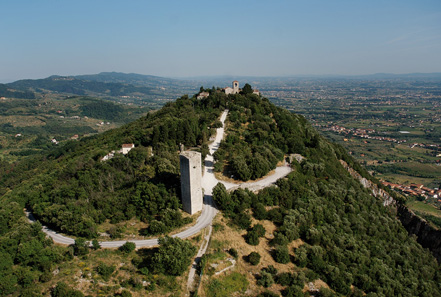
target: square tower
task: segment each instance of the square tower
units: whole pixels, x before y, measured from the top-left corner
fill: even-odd
[[[232,84],[233,86],[233,94],[238,94],[239,92],[239,83],[236,79],[235,82],[234,80]]]
[[[202,188],[201,184],[202,176],[201,157],[201,153],[192,151],[185,151],[180,154],[180,162],[181,184],[181,190],[183,209],[185,211],[192,215],[197,212],[202,210],[203,200]]]

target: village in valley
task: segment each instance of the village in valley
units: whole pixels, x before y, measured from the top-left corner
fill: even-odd
[[[404,185],[398,184],[382,181],[382,184],[394,190],[396,190],[406,195],[410,195],[425,200],[433,199],[432,202],[437,202],[441,207],[441,189],[437,188],[433,189],[426,187],[422,184],[416,184]]]

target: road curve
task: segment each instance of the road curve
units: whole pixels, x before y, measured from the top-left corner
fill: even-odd
[[[240,184],[240,185],[217,180],[214,174],[214,164],[213,153],[218,149],[224,134],[224,125],[216,131],[216,136],[214,140],[209,146],[210,153],[205,157],[205,165],[202,180],[202,186],[204,190],[204,204],[201,214],[194,225],[179,233],[171,236],[173,237],[186,238],[198,233],[201,230],[211,224],[213,219],[217,213],[212,196],[212,189],[219,182],[223,183],[227,189],[238,188],[243,188],[256,189],[265,187],[272,184],[280,178],[285,176],[291,172],[290,166],[283,166],[277,167],[274,174],[268,176],[262,180]],[[44,226],[42,230],[57,243],[67,245],[74,244],[75,240],[72,238],[64,236]],[[153,239],[139,240],[128,240],[135,243],[137,248],[144,247],[150,247],[158,245],[158,238]],[[100,241],[101,248],[118,248],[128,241],[122,240],[120,241]],[[226,109],[222,114],[220,120],[224,124],[228,113]],[[26,212],[29,221],[34,222],[35,220],[32,213]]]

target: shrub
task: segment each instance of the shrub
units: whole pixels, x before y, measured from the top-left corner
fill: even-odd
[[[275,232],[274,237],[271,241],[271,245],[285,245],[289,243],[289,241],[288,239],[283,233],[279,232]]]
[[[300,267],[304,267],[307,265],[308,261],[307,247],[301,246],[295,250],[295,264]]]
[[[252,229],[258,236],[258,237],[262,237],[264,236],[266,231],[262,224],[257,224],[255,225],[254,225]]]
[[[41,281],[39,282],[47,282],[51,280],[53,276],[52,272],[48,271],[43,272],[40,276],[39,280]]]
[[[264,205],[263,204],[259,202],[260,203],[257,203],[253,209],[253,216],[258,220],[263,220],[267,219],[267,212]]]
[[[228,251],[229,254],[236,259],[238,258],[238,253],[236,249],[232,248],[231,247]]]
[[[92,242],[92,248],[95,250],[97,250],[101,248],[101,246],[97,239],[93,239]]]
[[[132,297],[132,296],[131,292],[127,290],[123,290],[122,292],[117,295],[114,296],[127,297]]]
[[[62,282],[58,282],[56,286],[53,289],[51,293],[51,296],[54,297],[84,297],[83,293],[79,291],[72,289],[66,284]]]
[[[286,297],[302,297],[307,296],[303,293],[302,289],[304,288],[297,286],[289,286],[284,290],[282,291],[282,295]]]
[[[149,275],[150,273],[149,269],[147,267],[144,267],[140,268],[140,273],[144,275]]]
[[[125,253],[131,253],[134,249],[135,251],[136,245],[136,244],[132,242],[127,241],[127,242],[123,244],[123,245],[119,247],[119,250]]]
[[[144,235],[151,234],[153,235],[165,233],[169,231],[169,229],[163,222],[155,220],[152,220],[147,230],[148,230],[147,234]]]
[[[283,272],[283,273],[278,274],[275,279],[276,283],[279,284],[283,286],[289,286],[292,284],[293,280],[293,276],[291,273],[287,272]]]
[[[251,224],[251,220],[250,215],[249,215],[245,213],[240,213],[236,215],[233,220],[236,225],[245,230],[249,228]]]
[[[266,288],[267,288],[274,284],[274,282],[273,275],[265,271],[261,271],[261,273],[259,279],[257,280],[257,284]]]
[[[318,297],[330,297],[339,296],[331,290],[327,288],[323,287],[322,287],[318,293],[315,295]],[[363,293],[355,288],[354,292],[352,292],[351,296],[364,296]]]
[[[252,265],[256,265],[260,262],[261,256],[259,253],[255,252],[251,252],[247,257],[247,261]]]
[[[101,275],[104,280],[107,281],[111,278],[110,277],[115,270],[116,267],[113,265],[106,265],[106,264],[101,262],[96,268],[97,273]]]
[[[257,233],[255,231],[251,230],[250,232],[249,230],[245,237],[245,241],[249,244],[255,246],[259,244],[259,237]]]
[[[124,231],[124,228],[121,226],[112,226],[108,231],[109,234],[112,239],[114,239],[121,238]]]
[[[273,208],[267,212],[267,219],[272,221],[276,224],[282,224],[283,222],[283,217],[284,217],[281,209],[279,208]]]
[[[86,240],[82,238],[76,238],[75,241],[74,246],[73,244],[74,255],[79,256],[85,255],[89,253],[88,242],[86,242]]]
[[[273,265],[270,265],[266,267],[261,270],[269,273],[274,276],[276,275],[278,271],[277,270]]]
[[[289,249],[285,246],[278,246],[274,251],[274,260],[278,263],[285,264],[289,262],[290,260],[290,256],[288,250]]]

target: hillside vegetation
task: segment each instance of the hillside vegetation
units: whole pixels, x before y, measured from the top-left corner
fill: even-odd
[[[191,93],[195,92],[197,88],[196,83],[187,81],[166,78],[147,75],[119,73],[115,72],[108,72],[99,74],[72,76],[52,76],[42,79],[30,79],[20,80],[10,83],[4,85],[0,84],[0,96],[4,96],[10,98],[36,98],[40,94],[60,94],[72,96],[91,96],[119,102],[146,105],[153,108],[160,108],[166,103],[181,95],[183,91]]]
[[[8,86],[4,84],[0,84],[0,97],[15,98],[34,99],[35,99],[35,95],[33,92],[29,91],[21,91],[11,88],[13,87],[8,87]]]
[[[118,83],[107,83],[95,81],[82,80],[71,77],[53,76],[44,79],[28,80],[22,80],[7,84],[12,87],[21,90],[32,90],[39,92],[45,90],[62,93],[68,93],[78,95],[86,95],[89,93],[105,93],[109,96],[118,96],[127,95],[131,93],[142,93],[147,95],[151,93],[151,88],[130,85],[126,85]]]
[[[14,161],[30,155],[40,154],[45,150],[53,148],[58,145],[50,140],[54,139],[59,143],[69,139],[75,135],[81,136],[95,134],[117,127],[134,120],[146,114],[150,109],[145,107],[129,106],[89,97],[68,97],[59,95],[41,94],[34,99],[16,99],[8,98],[0,100],[0,152],[5,160]]]
[[[275,106],[266,99],[250,94],[225,95],[213,88],[209,97],[201,100],[184,96],[159,110],[123,127],[64,145],[43,156],[28,159],[14,166],[4,163],[0,166],[2,195],[0,230],[0,252],[5,254],[0,282],[3,296],[49,280],[43,276],[56,267],[64,267],[79,257],[85,261],[81,267],[95,265],[81,252],[89,249],[78,238],[73,251],[53,246],[50,240],[45,240],[38,224],[30,226],[23,217],[22,207],[30,208],[41,223],[68,234],[90,238],[97,237],[97,226],[107,220],[114,224],[135,217],[147,224],[145,235],[166,233],[189,222],[180,212],[179,144],[201,151],[203,156],[208,153],[207,143],[218,125],[217,119],[224,108],[231,110],[226,125],[227,137],[216,154],[216,169],[241,180],[257,178],[267,174],[285,156],[292,153],[301,154],[305,159],[300,163],[293,161],[294,172],[274,186],[255,193],[239,189],[230,194],[219,184],[214,190],[214,199],[237,232],[247,232],[241,240],[252,248],[265,240],[271,248],[260,251],[262,258],[235,251],[230,252],[256,264],[270,256],[290,273],[281,275],[273,268],[262,262],[255,278],[235,272],[224,279],[238,282],[228,290],[243,292],[248,284],[258,287],[251,292],[263,291],[264,287],[287,296],[302,296],[304,283],[320,279],[330,286],[327,295],[376,296],[440,296],[440,277],[438,264],[431,254],[409,236],[394,215],[347,173],[340,163],[341,158],[364,176],[369,176],[342,148],[328,142],[302,117]],[[154,291],[159,295],[172,291],[180,292],[175,282],[186,282],[180,278],[196,249],[189,243],[164,237],[161,243],[182,246],[179,250],[161,247],[152,251],[139,251],[135,256],[129,246],[118,252],[93,252],[93,257],[108,257],[105,263],[95,269],[103,280],[141,295]],[[106,162],[99,161],[110,151],[119,149],[122,143],[134,143],[136,147],[126,156],[118,154]],[[209,284],[208,288],[221,288],[223,279]],[[211,249],[215,254],[207,257],[208,262],[225,252]],[[276,226],[270,237],[265,235],[267,225]],[[119,268],[113,266],[119,262],[127,263]],[[107,287],[107,294],[116,293]],[[145,280],[149,286],[138,285]],[[59,283],[60,289],[66,289],[65,285]],[[16,233],[21,228],[28,231]]]

